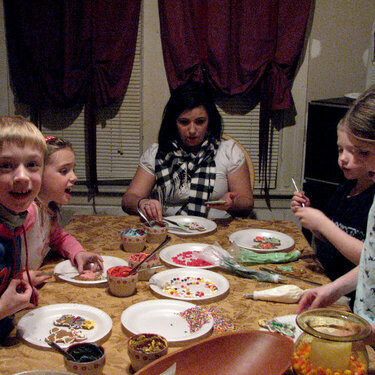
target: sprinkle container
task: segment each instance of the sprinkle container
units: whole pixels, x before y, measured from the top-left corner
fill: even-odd
[[[145,246],[147,235],[146,231],[144,229],[140,228],[125,228],[125,229],[121,231],[121,239],[124,252],[125,251],[134,253],[141,252]]]
[[[152,275],[153,275],[158,271],[155,269],[149,269],[151,268],[160,265],[160,259],[158,255],[156,254],[150,259],[146,261],[142,264],[138,270],[139,272],[140,270],[138,280],[141,281],[148,281]],[[146,258],[146,257],[150,255],[146,253],[136,253],[131,255],[128,262],[130,267],[134,267],[137,265]]]
[[[147,239],[146,237],[147,242],[152,243],[160,243],[164,241],[166,239],[169,227],[167,222],[161,221],[152,221],[150,222],[151,226],[148,225],[148,223],[144,223],[143,226],[147,234]]]
[[[157,359],[167,354],[168,350],[168,343],[166,339],[162,336],[157,334],[149,333],[140,334],[134,335],[128,340],[128,354],[131,362],[132,370],[137,371]]]
[[[128,274],[132,267],[124,266],[116,266],[108,269],[107,271],[108,285],[110,293],[115,296],[120,297],[126,297],[131,295],[135,293],[136,289],[136,284],[138,280],[138,273],[136,272],[128,277]]]
[[[102,375],[106,357],[104,349],[102,346],[92,343],[77,343],[68,347],[67,350],[68,353],[72,354],[76,361],[68,360],[64,355],[64,363],[67,370],[73,373],[81,375]]]

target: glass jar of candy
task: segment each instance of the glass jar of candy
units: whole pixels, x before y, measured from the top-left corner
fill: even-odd
[[[363,340],[369,336],[371,332],[371,326],[366,320],[354,314],[348,312],[329,309],[313,309],[304,312],[298,315],[296,320],[297,324],[303,332],[296,341],[294,353],[292,359],[292,364],[293,370],[296,375],[363,375],[367,374],[368,365],[369,359]]]

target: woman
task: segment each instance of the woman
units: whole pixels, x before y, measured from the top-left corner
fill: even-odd
[[[222,121],[208,88],[197,82],[188,82],[173,91],[164,111],[164,115],[158,137],[158,144],[154,144],[142,155],[140,164],[132,181],[122,200],[122,209],[129,214],[137,214],[137,209],[141,209],[149,219],[161,220],[163,215],[191,215],[214,218],[229,218],[229,214],[245,216],[251,212],[254,203],[246,161],[242,152],[233,140],[221,141]],[[213,200],[219,200],[223,203],[206,203]]]

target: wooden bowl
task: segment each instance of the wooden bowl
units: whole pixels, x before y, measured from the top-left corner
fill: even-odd
[[[138,371],[136,375],[158,375],[169,368],[175,363],[177,364],[176,375],[225,375],[229,374],[244,375],[281,375],[290,367],[294,344],[293,340],[279,334],[253,330],[251,331],[233,332],[220,335],[212,338],[206,339],[180,350],[174,352],[157,360]]]

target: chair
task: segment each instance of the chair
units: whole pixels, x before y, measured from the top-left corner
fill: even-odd
[[[255,180],[255,171],[253,163],[250,155],[243,145],[238,141],[232,137],[226,134],[222,134],[222,139],[227,140],[231,139],[235,141],[242,151],[244,153],[249,172],[250,176],[250,182],[252,191],[254,190]]]

